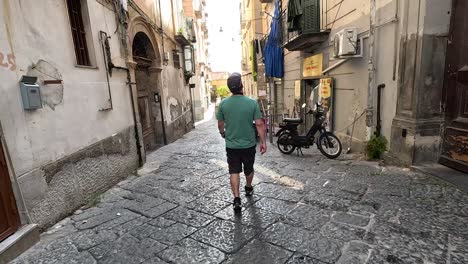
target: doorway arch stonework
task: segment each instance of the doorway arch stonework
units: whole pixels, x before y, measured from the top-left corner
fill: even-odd
[[[136,17],[131,20],[128,32],[129,38],[129,55],[127,63],[130,69],[131,78],[137,84],[132,87],[132,91],[134,95],[134,103],[137,114],[138,131],[142,148],[142,153],[148,154],[148,152],[156,149],[164,144],[164,126],[162,108],[159,104],[163,104],[163,99],[161,85],[161,72],[162,70],[161,55],[156,35],[149,24],[141,17]],[[160,99],[156,100],[158,94]]]

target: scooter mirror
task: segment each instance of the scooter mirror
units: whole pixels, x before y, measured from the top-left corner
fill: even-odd
[[[306,106],[306,103],[305,102],[302,106],[303,110]]]

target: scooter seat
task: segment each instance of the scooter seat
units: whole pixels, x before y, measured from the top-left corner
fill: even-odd
[[[304,121],[300,118],[285,118],[284,117],[283,122],[288,123],[300,124]]]

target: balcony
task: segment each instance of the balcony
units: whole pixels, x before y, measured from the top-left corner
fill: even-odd
[[[202,19],[203,18],[204,10],[202,2],[199,0],[194,0],[193,3],[195,18],[200,19]]]
[[[328,41],[331,30],[321,27],[320,6],[319,0],[304,0],[302,8],[302,15],[296,24],[299,28],[293,31],[289,30],[288,17],[288,10],[285,10],[281,18],[282,24],[282,31],[283,44],[282,46],[290,51],[304,51],[308,52],[313,50],[323,42]]]
[[[206,22],[207,21],[202,21],[201,26],[202,31],[206,34],[208,33],[208,28]]]
[[[189,45],[192,43],[196,43],[196,38],[195,34],[194,29],[193,19],[181,16],[179,23],[179,28],[175,37],[175,39],[180,45],[185,46]]]

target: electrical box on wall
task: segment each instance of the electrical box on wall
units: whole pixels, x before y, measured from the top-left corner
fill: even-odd
[[[20,81],[20,90],[23,103],[23,108],[26,110],[32,110],[40,108],[42,108],[42,103],[40,90],[40,86],[36,83],[37,81],[37,77],[27,76],[22,76],[21,80]]]

